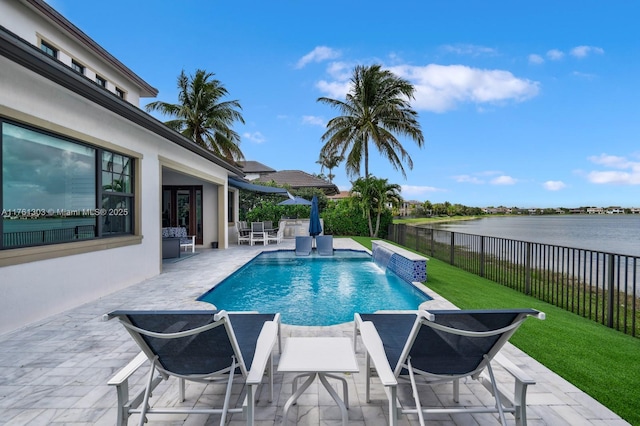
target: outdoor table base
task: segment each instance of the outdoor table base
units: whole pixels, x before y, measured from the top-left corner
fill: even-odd
[[[292,387],[292,394],[285,404],[283,415],[283,424],[286,424],[288,412],[291,406],[295,404],[298,399],[317,377],[341,410],[343,425],[346,426],[348,421],[348,388],[346,379],[332,373],[354,373],[359,371],[350,339],[337,337],[313,337],[303,338],[289,337],[287,341],[278,366],[278,371],[285,372],[297,372],[301,373],[293,378]],[[329,383],[327,378],[337,379],[342,382],[344,400],[340,399],[338,394]],[[298,379],[307,378],[298,389]]]

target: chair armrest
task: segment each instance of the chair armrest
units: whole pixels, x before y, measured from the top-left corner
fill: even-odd
[[[108,382],[108,385],[112,385],[117,386],[122,384],[126,382],[130,376],[148,360],[148,358],[144,352],[140,352],[137,356],[124,367],[117,372]]]
[[[532,377],[527,374],[514,364],[502,354],[499,353],[494,356],[494,361],[503,367],[510,374],[518,381],[524,384],[531,385],[536,384],[536,381]]]
[[[261,383],[263,376],[265,370],[278,336],[278,324],[274,321],[267,321],[263,326],[259,336],[257,340],[255,353],[251,367],[248,373],[246,381],[247,385],[257,385]]]
[[[385,386],[397,386],[397,380],[390,366],[385,353],[382,341],[373,323],[369,321],[365,321],[360,326],[360,332],[364,346],[374,365],[381,383]]]

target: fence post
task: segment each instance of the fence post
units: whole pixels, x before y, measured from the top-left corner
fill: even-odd
[[[525,294],[531,295],[531,278],[532,274],[531,265],[531,256],[532,246],[531,248],[532,243],[528,242],[526,243],[527,251],[526,249],[525,270]]]
[[[614,304],[614,279],[615,281],[614,254],[607,254],[608,264],[607,274],[608,278],[608,287],[607,291],[608,295],[607,306],[607,325],[609,328],[613,328]]]
[[[435,249],[434,244],[435,246],[435,238],[434,236],[435,232],[433,228],[430,228],[429,235],[430,233],[430,256],[434,256]]]
[[[451,232],[450,237],[450,264],[453,265],[455,264],[455,233],[453,232]]]
[[[480,276],[485,278],[485,236],[481,236],[480,241]]]

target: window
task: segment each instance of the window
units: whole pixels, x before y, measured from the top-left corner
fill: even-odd
[[[132,233],[132,224],[131,217],[133,205],[132,172],[131,158],[108,151],[102,151],[101,200],[101,227],[103,235],[112,234],[128,234]]]
[[[96,74],[96,78],[95,79],[96,83],[97,83],[101,86],[105,88],[107,87],[107,80],[104,78]]]
[[[121,89],[117,87],[116,86],[115,91],[116,95],[121,98],[124,99],[125,99],[125,92]]]
[[[44,41],[40,41],[40,49],[47,54],[54,58],[58,58],[58,49],[57,49],[50,44]]]
[[[72,69],[77,72],[81,74],[85,74],[85,67],[81,64],[75,60],[72,60]]]
[[[2,165],[0,209],[2,213],[0,249],[61,243],[117,235],[133,234],[133,158],[6,121],[0,121],[2,131],[0,140]]]
[[[235,196],[234,198],[235,193],[232,191],[228,191],[228,213],[227,211],[228,217],[228,222],[235,222],[235,214],[234,216],[235,210]]]

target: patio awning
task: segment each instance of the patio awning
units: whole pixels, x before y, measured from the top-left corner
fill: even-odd
[[[228,184],[233,187],[250,191],[255,192],[267,193],[280,194],[287,197],[292,198],[291,194],[284,188],[273,187],[267,186],[258,185],[236,178],[232,177],[228,177]]]

